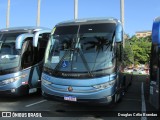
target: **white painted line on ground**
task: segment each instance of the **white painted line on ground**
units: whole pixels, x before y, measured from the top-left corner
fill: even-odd
[[[39,104],[47,101],[48,100],[41,100],[43,101],[39,101],[25,106],[26,107],[28,107]]]
[[[141,87],[141,91],[142,105],[142,114],[145,113],[146,113],[146,107],[144,94],[144,90],[143,81]],[[142,120],[147,120],[147,117],[146,116],[142,116],[141,119]]]

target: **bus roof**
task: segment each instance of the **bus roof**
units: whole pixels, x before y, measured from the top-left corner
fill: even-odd
[[[121,22],[117,19],[113,18],[90,18],[86,19],[79,19],[67,21],[61,22],[56,25],[57,26],[61,26],[76,25],[89,24],[104,23],[119,23]]]
[[[160,22],[160,17],[157,17],[157,19],[156,17],[154,21],[156,22]]]
[[[29,26],[25,27],[27,26],[23,27],[14,27],[8,28],[0,29],[0,32],[6,33],[5,32],[9,33],[16,32],[23,32],[34,33],[41,30],[51,30],[48,28],[43,27]]]
[[[160,17],[156,17],[158,18],[155,18],[154,23],[153,21],[152,34],[152,42],[156,44],[160,44]]]

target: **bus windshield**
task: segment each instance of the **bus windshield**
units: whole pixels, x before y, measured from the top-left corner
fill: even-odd
[[[86,73],[91,75],[106,74],[104,75],[113,73],[114,69],[115,60],[114,57],[115,56],[114,51],[114,38],[115,24],[109,23],[105,23],[101,24],[94,24],[75,26],[73,27],[72,25],[72,30],[69,29],[66,34],[66,26],[62,27],[61,28],[61,32],[57,27],[55,33],[51,37],[46,51],[45,64],[44,66],[47,68],[62,72],[64,76],[65,72],[70,73],[68,72],[85,74]],[[71,74],[70,77],[72,77]],[[57,32],[60,31],[59,33]]]
[[[7,33],[5,34],[6,33],[2,34],[1,38],[0,39],[0,68],[1,72],[3,70],[7,70],[13,68],[15,68],[19,66],[20,56],[19,51],[18,53],[18,49],[17,51],[15,47],[16,38],[22,33]]]

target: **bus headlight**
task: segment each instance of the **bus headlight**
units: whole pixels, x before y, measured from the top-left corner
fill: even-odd
[[[95,88],[98,89],[105,89],[109,87],[114,85],[115,84],[115,80],[114,80],[101,84],[92,86]]]
[[[5,85],[6,84],[12,83],[18,80],[27,76],[27,74],[26,74],[12,78],[1,81],[3,82],[1,83]]]
[[[42,79],[42,84],[43,84],[47,85],[52,84],[52,83],[46,80]]]

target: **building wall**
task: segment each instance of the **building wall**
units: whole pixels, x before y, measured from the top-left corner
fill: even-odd
[[[151,35],[151,31],[138,31],[140,32],[136,32],[136,36],[137,38],[146,37]]]

